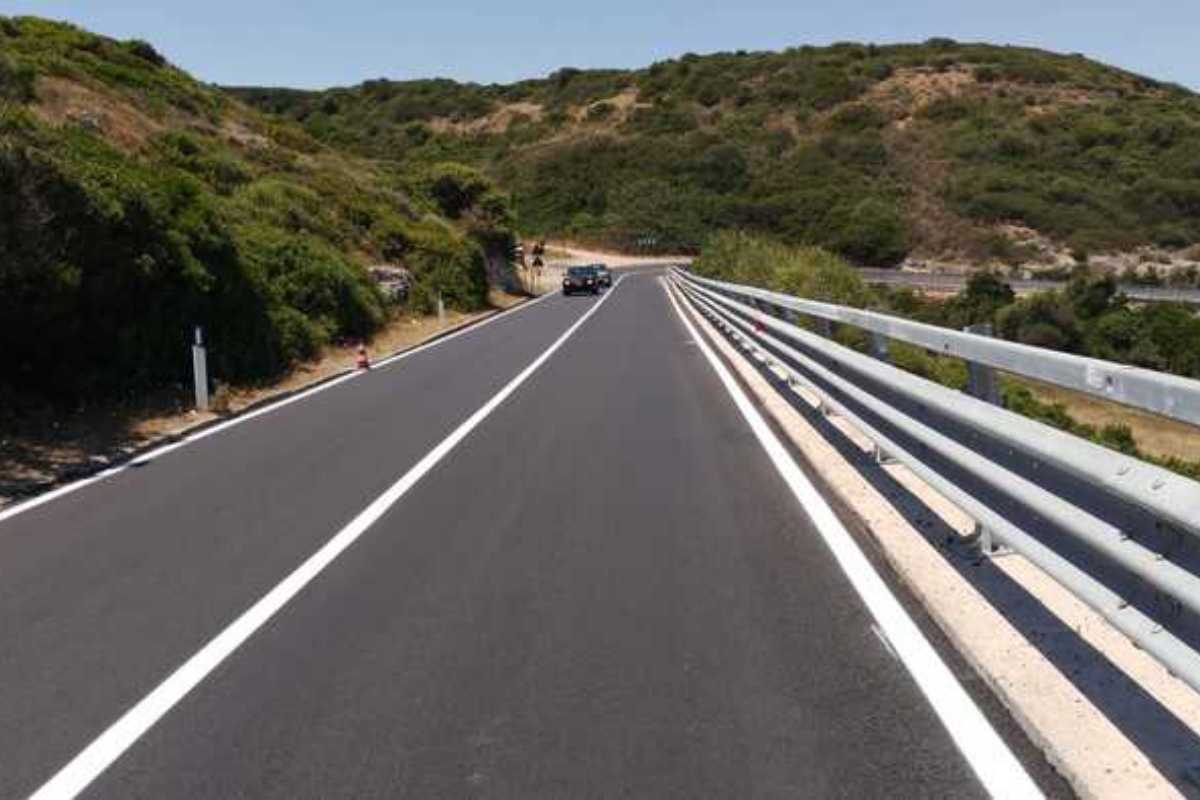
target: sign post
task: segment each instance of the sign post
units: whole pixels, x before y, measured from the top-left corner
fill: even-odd
[[[200,411],[207,411],[209,407],[208,385],[206,359],[206,350],[203,343],[203,329],[196,325],[194,334],[195,338],[192,350],[196,408]]]

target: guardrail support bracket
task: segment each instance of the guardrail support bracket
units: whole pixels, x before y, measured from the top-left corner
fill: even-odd
[[[970,540],[979,556],[990,558],[994,558],[1012,554],[1012,549],[995,538],[994,532],[986,526],[977,522]]]

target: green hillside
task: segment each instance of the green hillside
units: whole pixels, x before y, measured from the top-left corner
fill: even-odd
[[[116,41],[36,18],[0,19],[0,343],[0,405],[10,409],[17,396],[71,405],[184,382],[188,378],[187,348],[194,324],[207,328],[213,373],[227,383],[271,378],[330,341],[369,336],[392,312],[364,269],[379,262],[408,266],[417,277],[414,301],[421,304],[435,287],[461,308],[485,303],[484,248],[505,248],[510,214],[505,201],[482,176],[457,164],[408,169],[341,152],[314,139],[295,123],[267,118],[213,87],[203,85],[174,67],[148,43]]]
[[[800,47],[777,53],[689,55],[633,71],[563,69],[546,78],[502,86],[465,85],[446,80],[404,82],[370,81],[357,87],[316,92],[263,89],[232,90],[245,101],[295,120],[314,138],[368,155],[418,164],[453,158],[480,166],[513,193],[522,229],[629,247],[652,238],[656,250],[695,250],[714,227],[762,231],[791,243],[825,245],[860,263],[893,264],[911,255],[1022,263],[1035,257],[1012,232],[1014,224],[1076,254],[1128,249],[1147,243],[1178,251],[1200,241],[1200,96],[1073,55],[934,39],[920,45]]]

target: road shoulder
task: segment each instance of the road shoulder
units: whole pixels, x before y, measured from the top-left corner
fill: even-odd
[[[870,443],[843,419],[823,417],[815,409],[815,397],[788,387],[782,376],[738,350],[701,318],[702,329],[775,425],[802,456],[808,470],[828,487],[843,511],[849,511],[881,557],[954,646],[1036,746],[1082,797],[1179,797],[1190,788],[1183,777],[1191,728],[1184,720],[1200,720],[1196,697],[1069,595],[1017,555],[982,562],[963,558],[957,542],[972,530],[972,521],[899,465],[878,465],[870,454]],[[1055,796],[1052,770],[1041,770],[1040,781]],[[1110,718],[1118,705],[1126,710],[1119,728]],[[1096,691],[1110,695],[1098,708]],[[1179,735],[1167,738],[1164,728]],[[790,403],[779,390],[792,394]]]

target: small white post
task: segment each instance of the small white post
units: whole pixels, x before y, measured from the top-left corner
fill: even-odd
[[[443,297],[441,292],[439,289],[437,300],[437,312],[439,325],[444,324],[445,318],[445,309]]]
[[[203,342],[203,332],[201,326],[195,326],[195,340],[192,348],[196,407],[198,411],[207,411],[209,406],[208,383],[206,361],[206,352]]]

